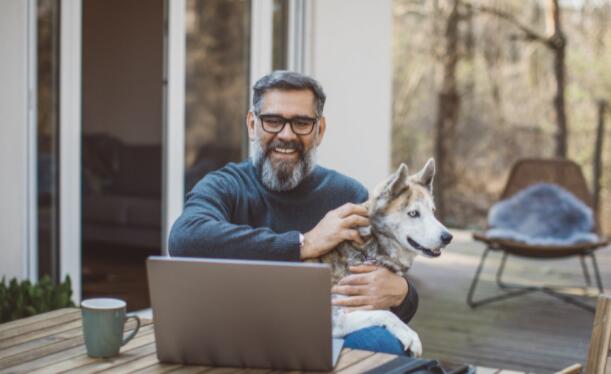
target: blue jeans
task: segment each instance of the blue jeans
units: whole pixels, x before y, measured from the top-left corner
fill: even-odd
[[[404,356],[406,353],[401,342],[393,335],[383,327],[374,326],[355,331],[344,338],[345,340],[344,347],[363,350],[386,353]]]

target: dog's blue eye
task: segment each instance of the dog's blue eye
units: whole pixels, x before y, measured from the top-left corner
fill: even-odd
[[[420,215],[419,211],[415,210],[411,211],[410,211],[407,213],[409,217],[414,218],[416,218],[420,216]]]

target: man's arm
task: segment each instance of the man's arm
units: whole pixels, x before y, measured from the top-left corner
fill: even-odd
[[[340,298],[333,300],[334,305],[345,307],[349,310],[366,310],[389,309],[407,324],[416,312],[418,305],[418,295],[412,283],[400,276],[383,267],[372,265],[359,265],[350,267],[351,274],[341,279],[337,286],[333,287],[332,292],[348,296],[344,298]]]
[[[408,290],[407,294],[401,303],[397,306],[390,309],[394,314],[398,316],[401,320],[407,324],[412,319],[416,312],[419,304],[419,298],[415,287],[412,282],[405,278],[408,286]]]
[[[231,212],[237,199],[237,193],[233,190],[232,185],[219,176],[213,174],[208,176],[188,195],[184,210],[182,214],[173,225],[169,239],[169,251],[172,256],[276,260],[281,261],[299,261],[300,253],[299,232],[294,231],[278,234],[268,228],[256,228],[246,225],[239,225],[231,223]]]

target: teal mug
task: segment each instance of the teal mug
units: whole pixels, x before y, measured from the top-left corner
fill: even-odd
[[[141,323],[139,318],[135,315],[126,316],[126,304],[123,300],[108,298],[95,298],[82,301],[81,305],[82,319],[85,343],[88,355],[92,357],[112,357],[118,355],[120,347],[124,345],[134,337],[138,331]],[[136,319],[136,328],[125,337],[123,336],[124,324],[130,318]]]

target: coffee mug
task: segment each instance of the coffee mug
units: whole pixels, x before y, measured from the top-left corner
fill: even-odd
[[[108,298],[95,298],[82,301],[81,305],[82,319],[86,349],[89,356],[94,357],[112,357],[118,355],[120,347],[124,345],[132,339],[138,331],[141,323],[139,318],[135,315],[126,316],[126,304],[123,300]],[[123,337],[124,323],[131,318],[136,319],[136,328],[125,337]]]

